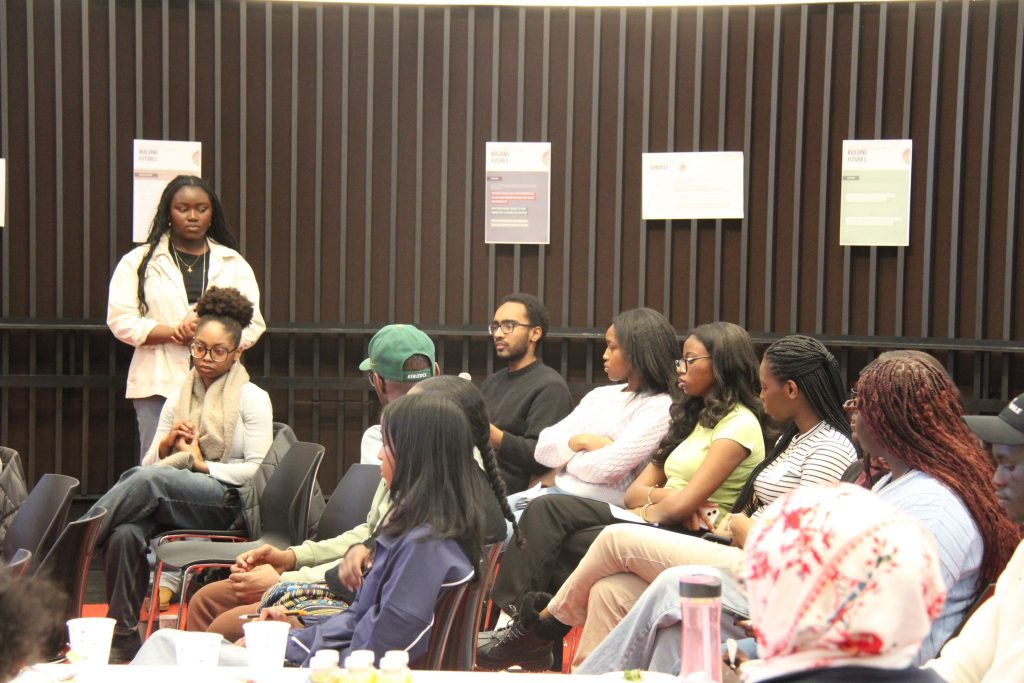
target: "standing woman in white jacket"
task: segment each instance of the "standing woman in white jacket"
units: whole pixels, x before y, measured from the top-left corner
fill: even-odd
[[[266,328],[259,306],[259,289],[252,269],[240,254],[217,195],[206,181],[198,177],[181,175],[170,181],[161,196],[146,243],[131,250],[120,260],[111,280],[108,297],[107,325],[117,338],[135,348],[128,374],[126,397],[133,400],[139,429],[140,457],[150,448],[165,399],[176,392],[189,371],[189,344],[195,333],[196,324],[195,303],[209,286],[237,288],[255,306],[251,324],[242,331],[241,348],[248,348],[258,340]]]

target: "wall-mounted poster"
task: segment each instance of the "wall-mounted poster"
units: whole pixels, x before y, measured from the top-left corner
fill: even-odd
[[[643,153],[642,158],[642,216],[643,220],[744,218],[743,152],[674,152],[670,153]]]
[[[550,240],[550,178],[551,142],[486,142],[486,164],[485,243],[526,244],[548,244]]]
[[[844,246],[909,246],[912,140],[844,140],[843,145],[840,220],[840,244]]]
[[[145,242],[161,195],[168,182],[178,175],[201,175],[201,142],[186,141],[144,140],[138,139],[134,141],[133,162],[134,175],[133,196],[133,241],[137,243]]]

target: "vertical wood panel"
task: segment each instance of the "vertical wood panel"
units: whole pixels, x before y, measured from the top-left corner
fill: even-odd
[[[132,137],[193,138],[204,144],[204,169],[219,188],[245,255],[257,273],[270,332],[246,360],[254,377],[271,389],[277,415],[335,451],[322,472],[326,483],[357,457],[359,432],[376,418],[378,405],[356,368],[372,332],[387,321],[415,322],[435,336],[445,371],[469,371],[479,380],[495,366],[485,327],[497,299],[516,288],[539,293],[551,309],[554,329],[545,355],[581,391],[594,381],[604,325],[620,310],[646,304],[665,311],[680,332],[711,318],[737,321],[762,344],[792,331],[822,335],[837,347],[848,376],[881,349],[909,345],[939,351],[971,402],[991,408],[1024,388],[1024,321],[1015,276],[1024,266],[1019,226],[1024,9],[1015,2],[910,2],[731,8],[451,8],[149,0],[88,0],[72,5],[0,1],[0,151],[9,161],[9,214],[0,238],[0,439],[30,454],[30,476],[56,468],[82,477],[86,494],[98,493],[132,460],[132,407],[122,396],[131,349],[111,339],[103,323],[106,286],[115,263],[130,246]],[[906,248],[843,248],[838,245],[839,143],[857,137],[905,137],[914,140],[911,244]],[[743,220],[644,221],[641,217],[640,155],[646,151],[743,150],[746,211]],[[484,145],[488,140],[552,141],[551,245],[483,246]]]

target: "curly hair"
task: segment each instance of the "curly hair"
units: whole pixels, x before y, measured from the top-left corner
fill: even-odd
[[[221,245],[237,250],[238,246],[225,216],[220,200],[207,181],[197,176],[179,175],[170,181],[163,191],[146,240],[147,248],[137,271],[138,286],[137,292],[139,314],[143,316],[149,311],[144,292],[147,267],[152,257],[153,251],[163,235],[171,230],[171,206],[175,195],[182,187],[197,187],[209,196],[212,212],[211,223],[206,235]]]
[[[23,666],[32,664],[46,656],[46,649],[53,643],[62,641],[65,596],[55,585],[45,579],[13,576],[0,569],[0,681],[7,681],[13,678]]]
[[[232,287],[220,287],[210,286],[196,303],[196,313],[199,317],[197,330],[207,323],[213,321],[219,322],[231,336],[236,345],[240,343],[242,330],[250,325],[254,315],[254,304],[237,289]]]
[[[993,467],[981,445],[962,418],[964,410],[958,391],[948,375],[932,364],[910,355],[874,361],[863,370],[857,384],[861,418],[857,428],[867,428],[875,439],[910,468],[926,473],[955,493],[969,511],[984,541],[984,549],[977,589],[981,588],[997,579],[1020,540],[1020,531],[997,502],[992,481]]]
[[[652,460],[655,465],[663,466],[670,453],[691,434],[698,424],[710,429],[738,405],[746,406],[757,418],[763,431],[767,431],[766,417],[759,395],[758,361],[751,338],[744,328],[730,322],[716,322],[698,326],[688,334],[702,343],[711,357],[714,375],[713,385],[705,396],[700,397],[677,393],[670,409],[671,424]]]
[[[831,352],[817,340],[803,335],[789,335],[773,343],[766,349],[763,358],[772,376],[782,382],[793,381],[817,416],[852,441],[852,433],[849,421],[843,410],[845,391],[839,364]],[[754,468],[738,497],[732,511],[751,515],[757,508],[755,503],[754,484],[757,476],[782,454],[799,431],[795,423],[788,425],[764,460]]]
[[[521,548],[524,543],[516,519],[509,505],[507,487],[498,465],[496,455],[490,441],[490,421],[482,395],[472,382],[457,376],[441,375],[421,381],[416,388],[417,393],[445,396],[458,404],[466,415],[473,433],[474,443],[481,456],[489,483],[505,519],[511,523],[516,544]]]

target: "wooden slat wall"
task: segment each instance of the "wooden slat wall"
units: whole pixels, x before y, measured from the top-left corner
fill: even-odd
[[[644,304],[665,311],[679,331],[716,318],[743,323],[761,344],[793,331],[819,335],[834,346],[850,379],[879,350],[909,345],[934,351],[956,375],[971,408],[993,410],[1024,389],[1021,240],[1021,99],[1024,8],[1014,0],[670,9],[427,8],[212,0],[0,0],[0,155],[8,159],[8,216],[0,238],[0,441],[27,454],[31,478],[55,470],[83,477],[85,494],[101,493],[134,458],[133,410],[122,395],[131,349],[115,342],[104,326],[106,283],[119,257],[130,248],[132,138],[201,139],[205,164],[261,283],[270,332],[246,359],[253,376],[272,392],[277,417],[293,424],[300,436],[329,446],[321,478],[327,489],[357,456],[359,433],[376,418],[377,406],[356,368],[372,330],[389,321],[414,322],[435,335],[445,370],[483,376],[494,367],[484,328],[499,297],[512,290],[536,291],[548,302],[555,328],[544,354],[580,394],[603,379],[599,358],[604,327],[617,311]],[[839,248],[839,154],[843,138],[912,138],[915,142],[910,248]],[[740,149],[746,154],[747,216],[744,220],[644,221],[640,218],[640,153]],[[551,140],[553,149],[551,245],[487,247],[482,236],[484,142],[489,140]]]

